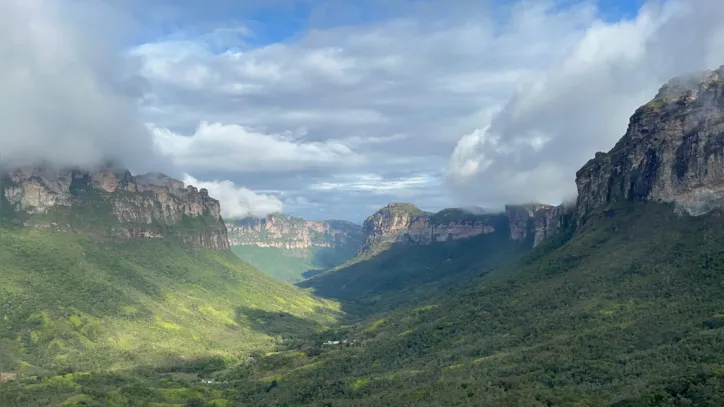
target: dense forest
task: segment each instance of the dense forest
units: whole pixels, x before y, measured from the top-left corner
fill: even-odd
[[[460,281],[458,285],[443,285],[418,301],[409,297],[393,310],[382,309],[340,324],[322,325],[305,315],[294,316],[279,312],[258,312],[254,330],[278,338],[274,349],[253,352],[242,360],[225,357],[151,364],[126,370],[108,369],[104,372],[65,371],[3,386],[3,405],[38,406],[63,393],[68,405],[307,406],[605,406],[718,406],[724,403],[724,301],[721,296],[724,256],[721,211],[701,217],[678,216],[668,204],[626,204],[595,215],[575,234],[564,233],[518,259]],[[447,259],[420,258],[428,266],[443,267]]]

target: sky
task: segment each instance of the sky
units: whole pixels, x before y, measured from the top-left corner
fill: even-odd
[[[0,119],[6,128],[0,136],[0,160],[14,164],[42,160],[64,165],[93,165],[112,157],[135,172],[160,171],[208,190],[221,201],[224,217],[260,216],[279,211],[312,219],[342,219],[360,222],[388,202],[411,202],[426,210],[470,206],[498,209],[507,203],[539,202],[557,204],[576,196],[575,172],[598,151],[608,151],[625,132],[630,115],[673,76],[724,65],[724,2],[717,0],[602,0],[598,1],[552,0],[313,0],[209,0],[202,2],[187,0],[0,0]]]

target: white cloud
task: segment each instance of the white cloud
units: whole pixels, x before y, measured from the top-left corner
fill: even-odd
[[[407,189],[414,188],[427,187],[433,185],[437,180],[435,177],[424,175],[408,177],[401,177],[393,179],[386,179],[376,174],[358,174],[347,181],[337,182],[326,182],[310,185],[308,189],[315,190],[323,190],[336,191],[345,190],[364,191],[372,193],[392,191],[401,191]]]
[[[514,95],[490,121],[481,123],[479,128],[462,137],[451,157],[448,173],[449,184],[464,202],[496,204],[533,200],[556,203],[575,193],[574,174],[597,151],[608,151],[625,132],[629,117],[638,106],[653,98],[657,88],[672,77],[689,71],[717,67],[724,62],[724,43],[721,35],[724,23],[720,17],[724,11],[724,2],[712,0],[694,1],[669,1],[662,8],[651,2],[642,9],[635,20],[613,23],[593,22],[560,60],[521,83]]]
[[[142,123],[136,103],[148,84],[133,74],[120,45],[126,27],[132,27],[132,21],[124,14],[104,2],[78,3],[66,0],[45,1],[35,0],[3,0],[0,15],[0,119],[3,127],[0,137],[0,159],[11,165],[31,164],[44,161],[59,165],[93,166],[107,159],[115,159],[138,171],[168,169],[154,150],[150,135]]]
[[[184,183],[200,188],[205,188],[209,191],[209,195],[219,200],[221,205],[222,216],[225,218],[234,218],[251,216],[261,218],[273,213],[282,212],[284,207],[282,201],[275,196],[256,193],[246,188],[237,186],[232,182],[227,180],[221,181],[200,181],[187,174],[184,177]]]
[[[313,142],[300,140],[292,133],[284,134],[262,133],[237,125],[229,125],[202,122],[192,135],[184,136],[166,129],[152,127],[155,142],[161,152],[167,156],[177,165],[194,171],[285,172],[339,166],[353,165],[360,162],[361,158],[345,145],[337,141]]]

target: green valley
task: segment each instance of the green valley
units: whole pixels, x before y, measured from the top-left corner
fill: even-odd
[[[58,233],[32,229],[5,229],[0,229],[0,263],[3,267],[0,277],[0,371],[18,373],[23,379],[23,386],[17,389],[13,383],[1,385],[0,404],[45,406],[76,399],[103,405],[124,405],[135,398],[124,385],[133,386],[135,381],[125,382],[129,370],[145,368],[177,373],[187,381],[197,373],[233,365],[253,355],[272,351],[280,341],[311,333],[335,321],[339,310],[335,303],[311,297],[300,290],[275,280],[239,260],[232,253],[187,249],[169,241],[137,240],[108,244],[70,233]],[[104,385],[105,391],[87,387],[86,381],[95,382],[88,372],[100,374],[108,380],[119,380],[119,386]],[[159,389],[157,393],[194,394],[165,376],[168,385]]]
[[[237,245],[231,247],[232,252],[249,264],[280,280],[294,283],[313,276],[324,271],[335,267],[347,261],[356,254],[354,248],[342,248],[310,247],[295,249],[288,249],[276,247],[262,247],[250,245]]]

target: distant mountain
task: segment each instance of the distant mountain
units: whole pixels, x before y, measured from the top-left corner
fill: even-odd
[[[390,203],[366,219],[363,226],[364,242],[356,256],[345,263],[298,283],[302,288],[311,288],[320,295],[346,301],[355,301],[356,314],[366,314],[399,305],[409,300],[417,301],[433,292],[457,283],[483,270],[488,270],[515,259],[527,251],[560,232],[571,216],[571,211],[561,206],[539,204],[507,205],[505,212],[493,212],[480,209],[447,208],[436,213],[424,212],[411,203]]]
[[[390,203],[366,219],[363,226],[364,241],[359,254],[369,254],[384,250],[394,244],[414,244],[423,245],[454,240],[466,239],[478,235],[492,233],[502,228],[510,229],[510,239],[518,241],[530,239],[533,246],[537,245],[547,236],[556,232],[559,228],[559,214],[563,211],[562,207],[541,204],[519,205],[508,205],[504,213],[489,212],[479,208],[447,208],[436,213],[424,212],[411,203]]]
[[[246,261],[272,276],[288,282],[295,282],[343,263],[355,255],[362,242],[362,226],[349,222],[336,220],[312,221],[298,217],[279,214],[274,214],[262,219],[253,218],[235,219],[227,221],[227,228],[233,252]]]

